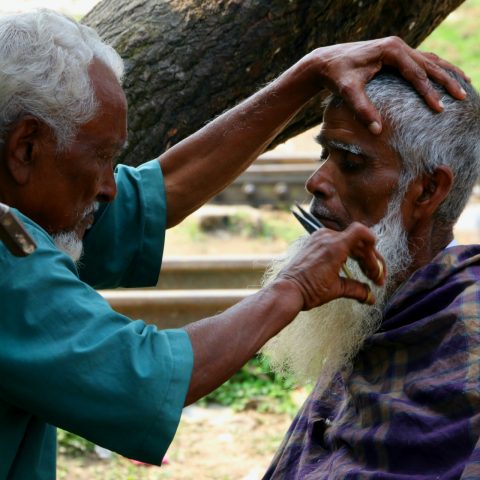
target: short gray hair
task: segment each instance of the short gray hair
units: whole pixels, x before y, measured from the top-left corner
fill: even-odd
[[[467,203],[480,171],[480,97],[472,86],[456,74],[451,74],[461,85],[467,93],[466,99],[462,101],[455,100],[436,84],[434,88],[439,92],[445,108],[442,113],[434,113],[409,83],[399,76],[393,73],[382,72],[367,84],[366,91],[371,101],[379,111],[383,119],[387,121],[392,131],[390,145],[402,160],[402,171],[397,192],[403,195],[411,181],[424,173],[433,173],[438,166],[445,165],[451,169],[454,177],[452,189],[433,216],[435,220],[451,226],[455,223]],[[340,101],[336,97],[329,100],[335,105],[339,105]]]
[[[393,74],[381,73],[366,86],[367,95],[390,125],[392,130],[391,146],[401,158],[403,163],[402,173],[398,189],[403,192],[413,180],[423,173],[433,173],[438,166],[445,165],[451,169],[454,177],[452,189],[435,214],[435,220],[452,226],[461,214],[469,198],[479,173],[480,163],[480,98],[475,89],[458,75],[452,74],[468,94],[464,101],[455,100],[438,86],[433,87],[439,92],[445,108],[442,113],[434,113],[408,82]]]
[[[123,61],[113,48],[105,44],[94,30],[52,10],[42,9],[31,12],[0,17],[0,138],[4,136],[12,124],[23,116],[30,114],[45,122],[52,130],[56,138],[59,150],[64,149],[72,139],[78,127],[91,119],[95,115],[97,104],[95,93],[88,72],[88,66],[96,58],[110,68],[120,83],[123,73]]]

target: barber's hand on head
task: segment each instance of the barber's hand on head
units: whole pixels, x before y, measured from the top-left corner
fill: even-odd
[[[408,46],[404,41],[397,37],[389,37],[375,40],[335,45],[314,50],[305,59],[312,61],[323,85],[343,97],[345,101],[356,113],[361,122],[367,126],[373,134],[381,133],[382,124],[380,115],[368,98],[363,88],[383,66],[395,67],[404,78],[411,83],[432,109],[439,112],[443,110],[439,95],[432,86],[431,80],[443,86],[449,94],[458,99],[465,98],[466,93],[458,83],[449,75],[445,69],[455,70],[468,81],[470,80],[461,70],[431,53],[423,53]]]
[[[385,264],[382,258],[375,248],[375,236],[367,227],[359,223],[352,223],[346,230],[339,232],[327,229],[318,230],[311,235],[303,248],[278,275],[277,281],[288,281],[296,288],[303,299],[303,310],[307,310],[341,297],[351,298],[363,302],[373,304],[375,300],[368,285],[352,279],[346,278],[340,275],[341,269],[348,257],[354,258],[359,264],[366,276],[379,285],[383,284],[386,272]]]

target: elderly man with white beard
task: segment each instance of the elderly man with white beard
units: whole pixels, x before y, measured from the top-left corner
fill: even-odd
[[[360,124],[351,110],[336,96],[328,100],[318,141],[322,147],[321,166],[307,181],[307,189],[313,196],[311,211],[328,229],[343,230],[353,221],[359,221],[372,228],[377,237],[377,249],[384,257],[389,273],[384,287],[371,286],[377,297],[377,305],[363,305],[343,298],[301,314],[262,349],[278,372],[291,371],[303,380],[317,380],[316,386],[297,415],[264,478],[271,479],[436,478],[480,478],[480,245],[460,246],[453,239],[453,227],[467,202],[477,178],[480,164],[480,98],[471,86],[462,82],[468,93],[466,102],[456,102],[444,94],[445,112],[435,115],[425,108],[417,94],[402,79],[384,71],[366,86],[367,94],[386,120],[382,135],[374,137]],[[273,277],[283,261],[272,267],[269,278]],[[354,277],[364,278],[357,267]]]
[[[61,427],[131,458],[159,465],[177,429],[183,407],[208,393],[232,376],[264,343],[295,318],[296,314],[342,296],[373,304],[374,299],[367,285],[338,275],[348,256],[358,259],[368,277],[382,285],[381,258],[375,248],[375,237],[366,226],[357,223],[342,232],[318,231],[276,281],[226,311],[178,329],[164,330],[116,313],[93,288],[140,287],[156,285],[161,264],[165,233],[234,180],[314,96],[326,87],[342,96],[374,135],[382,131],[382,118],[365,95],[364,86],[384,65],[399,69],[434,111],[443,111],[438,94],[430,85],[430,79],[442,85],[460,101],[467,94],[444,69],[445,61],[412,49],[399,39],[391,38],[319,48],[310,53],[257,93],[203,127],[200,131],[136,168],[120,165],[114,169],[115,159],[127,140],[127,100],[121,85],[124,61],[89,28],[52,11],[45,10],[0,18],[0,201],[12,207],[38,245],[34,254],[17,259],[0,242],[0,479],[55,479],[56,426]]]

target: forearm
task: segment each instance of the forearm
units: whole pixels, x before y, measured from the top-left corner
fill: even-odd
[[[190,337],[194,354],[194,366],[186,403],[188,404],[209,393],[233,375],[268,340],[291,322],[301,310],[307,310],[341,297],[351,298],[364,302],[373,302],[374,298],[369,293],[369,287],[362,283],[339,275],[339,271],[349,256],[357,260],[364,273],[378,284],[383,284],[385,270],[384,266],[379,270],[380,258],[374,247],[376,237],[363,225],[354,223],[341,232],[324,229],[313,233],[306,241],[301,251],[282,268],[273,282],[260,291],[219,315],[189,325],[185,327]]]
[[[192,343],[194,354],[194,367],[189,391],[187,395],[186,404],[192,403],[212,391],[223,383],[248,361],[268,340],[294,319],[303,306],[303,297],[287,282],[278,282],[273,285],[260,291],[222,313],[213,317],[196,322],[185,327]]]
[[[160,157],[164,174],[168,206],[167,226],[173,226],[226,186],[248,166],[270,143],[307,102],[323,89],[327,88],[344,99],[359,120],[375,134],[379,134],[382,128],[380,116],[364,92],[364,85],[385,65],[395,67],[417,90],[432,108],[440,112],[443,108],[438,93],[431,87],[428,77],[443,85],[449,93],[458,98],[464,98],[465,93],[460,86],[442,67],[455,68],[436,57],[413,50],[397,37],[318,48],[311,52],[269,85],[233,109],[225,113],[195,134],[173,147]]]
[[[297,64],[270,84],[237,106],[218,117],[196,133],[168,150],[160,159],[165,178],[168,208],[167,226],[173,226],[229,184],[256,159],[299,111],[315,94],[319,89],[309,86],[309,78],[305,63]]]

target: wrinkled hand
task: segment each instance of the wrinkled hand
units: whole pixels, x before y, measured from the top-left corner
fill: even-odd
[[[431,80],[443,86],[449,94],[458,99],[464,99],[466,94],[458,82],[449,75],[445,69],[456,71],[469,82],[469,78],[459,69],[432,53],[423,53],[408,46],[404,41],[397,37],[388,37],[370,41],[342,44],[316,49],[303,59],[310,62],[316,76],[320,75],[321,83],[344,99],[348,106],[355,111],[360,121],[366,125],[373,134],[380,134],[382,127],[381,117],[365,93],[364,87],[383,66],[395,67],[404,78],[411,83],[432,109],[439,112],[444,110],[439,95],[432,85]]]
[[[297,290],[303,298],[303,310],[308,310],[340,297],[352,298],[365,303],[373,304],[375,300],[368,285],[355,280],[340,276],[341,267],[349,257],[356,259],[366,276],[379,285],[384,283],[386,272],[385,262],[375,248],[375,236],[365,225],[354,222],[345,230],[339,232],[327,229],[322,229],[315,232],[310,236],[305,246],[278,275],[277,280],[290,282]]]

